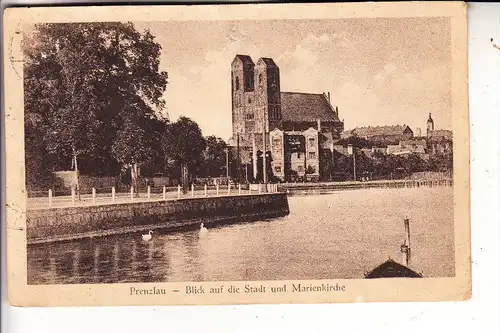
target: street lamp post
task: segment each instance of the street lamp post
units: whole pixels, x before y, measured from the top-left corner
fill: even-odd
[[[225,149],[226,155],[226,176],[228,183],[229,181],[229,152],[228,148]]]
[[[353,176],[355,182],[356,180],[356,162],[355,149],[353,149]]]
[[[356,164],[355,151],[355,147],[351,144],[349,144],[348,147],[348,153],[352,155],[353,157],[353,180],[356,181]]]

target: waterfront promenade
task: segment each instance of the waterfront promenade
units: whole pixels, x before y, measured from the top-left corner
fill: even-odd
[[[340,191],[334,194],[288,196],[290,214],[270,220],[260,219],[244,224],[240,215],[231,223],[216,229],[207,224],[208,232],[201,237],[195,225],[180,232],[154,231],[152,241],[144,242],[140,232],[122,233],[101,238],[75,240],[70,242],[53,242],[28,247],[28,282],[37,284],[162,282],[185,281],[244,281],[322,279],[362,279],[364,274],[391,257],[397,261],[401,258],[400,245],[404,238],[403,218],[407,216],[411,223],[412,249],[412,269],[423,273],[426,278],[451,277],[455,274],[454,252],[454,192],[452,187],[365,189]],[[164,220],[152,217],[146,219],[148,224],[165,224]],[[80,226],[89,224],[82,220],[74,223]],[[269,195],[255,195],[255,200]],[[60,215],[61,223],[68,219]],[[282,265],[278,262],[295,263]],[[166,203],[181,203],[173,200]],[[251,197],[243,195],[241,200]],[[39,223],[48,221],[44,217]],[[271,204],[276,207],[276,200]]]
[[[264,184],[243,184],[241,185],[222,185],[218,187],[212,186],[205,187],[200,185],[192,187],[184,194],[179,187],[152,188],[140,192],[138,196],[134,193],[128,192],[113,192],[112,188],[94,190],[92,193],[81,194],[79,198],[76,194],[70,195],[55,195],[48,191],[42,193],[38,192],[40,196],[28,198],[28,210],[54,208],[77,207],[87,206],[120,204],[138,202],[149,202],[192,198],[215,197],[233,195],[264,194]],[[285,192],[289,195],[300,195],[329,193],[333,191],[372,188],[408,188],[431,187],[450,187],[454,182],[450,179],[441,179],[439,180],[388,180],[366,181],[327,182],[309,183],[290,183],[268,184],[267,193]]]

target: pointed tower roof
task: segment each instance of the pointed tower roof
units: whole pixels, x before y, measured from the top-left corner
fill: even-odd
[[[268,67],[278,67],[272,58],[262,57],[258,60],[258,63],[262,62]]]
[[[244,65],[254,65],[254,63],[252,59],[249,55],[245,55],[237,54],[234,59],[233,62],[237,60],[237,59],[241,61],[243,64]]]

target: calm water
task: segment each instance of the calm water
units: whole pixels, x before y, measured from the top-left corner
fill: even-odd
[[[403,217],[409,216],[412,241],[412,268],[428,277],[454,276],[453,188],[414,188],[410,189],[368,189],[337,192],[333,194],[317,196],[289,197],[290,216],[273,220],[209,228],[209,232],[202,236],[196,231],[161,234],[155,233],[151,242],[143,242],[140,234],[133,234],[56,244],[32,246],[28,247],[28,283],[33,284],[138,282],[173,281],[236,280],[363,278],[363,274],[389,258],[400,260],[400,245],[404,236]]]

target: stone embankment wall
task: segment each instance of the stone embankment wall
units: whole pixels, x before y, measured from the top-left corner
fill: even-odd
[[[188,198],[175,200],[116,204],[93,206],[27,210],[27,238],[28,244],[51,242],[134,232],[141,232],[158,229],[182,229],[199,228],[199,224],[203,223],[208,227],[218,224],[252,221],[288,215],[289,209],[287,197],[285,193],[245,195],[201,198]]]

